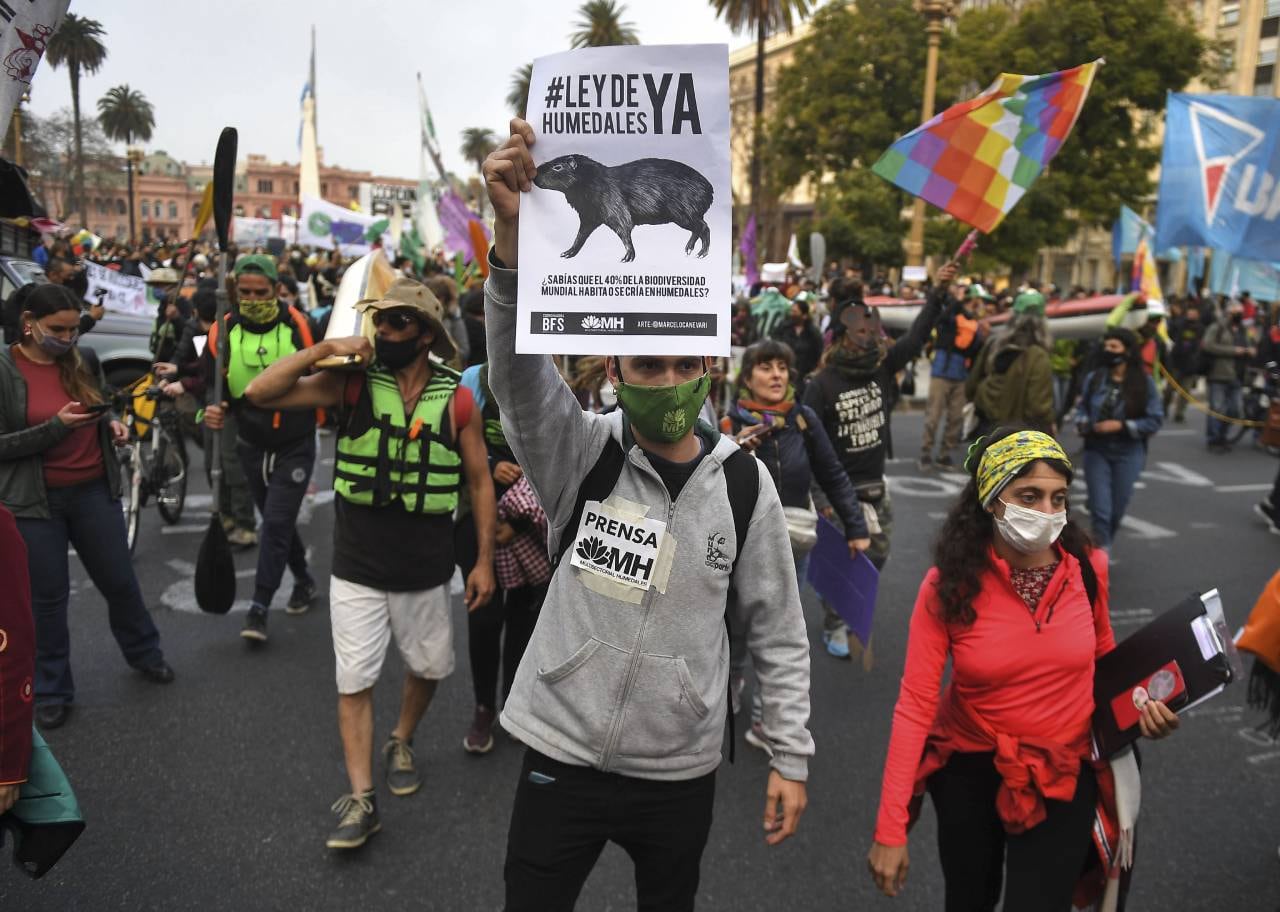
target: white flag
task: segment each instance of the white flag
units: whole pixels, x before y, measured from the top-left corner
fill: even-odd
[[[28,2],[10,4],[0,3],[0,66],[4,67],[0,79],[0,143],[6,138],[13,111],[24,93],[31,88],[31,82],[39,63],[47,48],[47,43],[59,26],[69,5],[69,0],[28,0]]]

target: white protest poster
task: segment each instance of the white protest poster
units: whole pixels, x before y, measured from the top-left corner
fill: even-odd
[[[381,241],[384,247],[390,247],[389,218],[369,216],[317,198],[303,197],[301,217],[297,227],[297,243],[329,249],[337,245],[344,255],[363,255],[371,252],[373,242]]]
[[[537,170],[533,191],[522,196],[520,218],[517,353],[728,355],[730,335],[731,201],[727,45],[593,47],[539,58],[534,63],[527,117],[537,139],[532,151]]]
[[[273,219],[247,217],[233,216],[232,238],[239,247],[246,247],[265,246],[268,239],[282,237],[280,223]]]
[[[92,304],[102,303],[108,311],[145,316],[154,316],[157,306],[148,298],[147,287],[142,278],[123,274],[86,260],[84,265],[88,286],[83,299]]]

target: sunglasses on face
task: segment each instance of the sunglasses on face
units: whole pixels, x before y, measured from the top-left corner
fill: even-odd
[[[416,318],[408,313],[395,311],[375,311],[372,318],[375,328],[384,325],[395,331],[403,331],[417,322]]]

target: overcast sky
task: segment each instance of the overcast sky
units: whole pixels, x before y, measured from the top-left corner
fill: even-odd
[[[515,70],[535,57],[566,49],[580,0],[380,0],[376,3],[287,0],[169,0],[72,0],[71,11],[102,23],[109,56],[98,74],[82,78],[81,97],[84,116],[96,115],[96,102],[110,87],[125,83],[142,92],[155,107],[156,130],[148,147],[194,163],[211,160],[219,131],[225,124],[238,127],[240,158],[251,152],[290,162],[298,161],[299,97],[307,75],[310,25],[316,25],[319,140],[326,163],[416,180],[419,170],[416,72],[421,72],[447,167],[464,176],[473,170],[459,152],[461,130],[485,126],[504,136],[510,113],[504,101]],[[645,44],[718,42],[734,48],[750,42],[750,36],[736,36],[716,18],[705,0],[626,0],[626,15]],[[68,74],[42,63],[33,82],[31,109],[41,116],[71,104]]]

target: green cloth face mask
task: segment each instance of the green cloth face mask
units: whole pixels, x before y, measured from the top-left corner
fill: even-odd
[[[645,386],[628,384],[619,379],[616,390],[619,402],[636,432],[647,439],[664,443],[673,443],[683,438],[694,426],[697,417],[710,391],[711,380],[708,372],[697,378],[674,386]]]
[[[258,325],[268,324],[275,320],[279,314],[280,310],[277,298],[264,299],[249,299],[241,298],[238,302],[239,313],[245,320]]]

